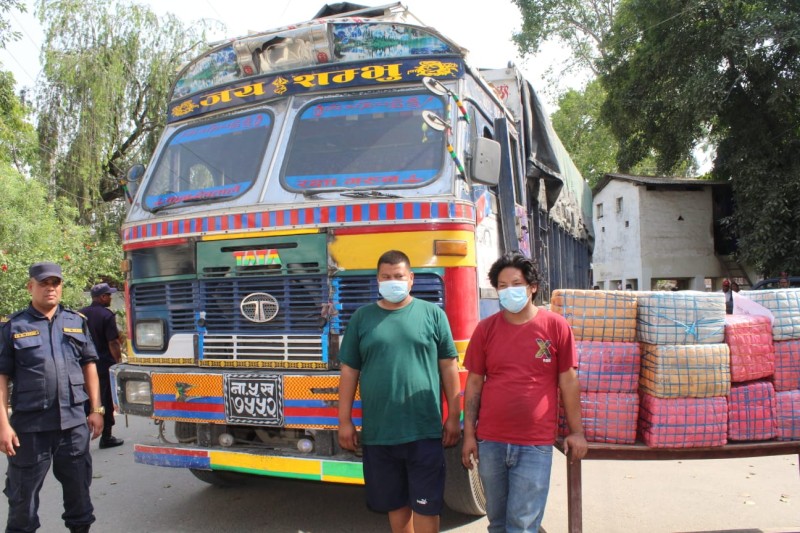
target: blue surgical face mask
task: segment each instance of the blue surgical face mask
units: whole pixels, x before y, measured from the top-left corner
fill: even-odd
[[[408,281],[400,280],[391,280],[387,281],[379,281],[379,292],[382,297],[389,302],[394,303],[398,303],[404,300],[409,295],[410,289]]]
[[[527,286],[515,286],[500,290],[498,292],[500,304],[503,308],[512,313],[517,313],[523,310],[530,300],[530,298],[527,293]]]

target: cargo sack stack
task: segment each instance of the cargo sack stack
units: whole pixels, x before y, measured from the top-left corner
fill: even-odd
[[[771,378],[775,369],[775,350],[773,345],[771,320],[764,316],[738,315],[725,315],[725,339],[730,351],[731,381],[731,391],[728,397],[728,439],[734,441],[749,441],[773,439],[776,435],[776,404],[775,389],[772,382],[767,380],[755,381],[761,378]]]
[[[586,439],[591,442],[630,444],[635,443],[639,398],[636,392],[640,365],[640,349],[635,341],[636,327],[636,297],[632,292],[588,290],[555,290],[552,296],[551,310],[564,316],[571,325],[575,337],[579,364],[577,372],[581,386],[581,414]],[[559,423],[559,432],[563,437],[569,433],[563,409],[561,405]]]
[[[776,435],[776,394],[773,386],[770,381],[763,380],[732,384],[730,394],[728,398],[728,439],[732,441],[752,441],[773,439]]]
[[[642,362],[639,384],[640,402],[638,435],[647,446],[660,448],[719,446],[726,444],[728,416],[726,396],[730,390],[730,357],[728,347],[724,342],[725,299],[722,293],[709,293],[694,291],[638,293],[637,337],[642,343]]]
[[[800,440],[800,289],[796,288],[770,290],[742,291],[740,294],[768,309],[773,315],[772,331],[775,353],[775,367],[772,379],[776,393],[776,431],[778,440]]]

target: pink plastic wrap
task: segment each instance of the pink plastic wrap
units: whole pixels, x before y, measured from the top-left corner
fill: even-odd
[[[635,393],[581,392],[581,411],[583,428],[586,440],[590,442],[598,442],[624,444],[633,444],[636,439],[636,429],[639,406],[639,396]],[[559,434],[565,437],[568,433],[568,428],[562,404],[559,411]]]
[[[741,384],[733,384],[728,399],[728,440],[739,441],[767,440],[776,437],[776,400],[775,393],[772,383],[768,381],[755,381]]]
[[[800,390],[791,390],[793,391],[777,392],[776,395],[777,411],[776,426],[778,440],[800,440]]]
[[[625,342],[576,341],[579,365],[577,370],[582,391],[599,392],[626,392],[633,393],[637,391],[641,360],[641,353],[639,343]]]
[[[730,349],[730,361],[731,381],[735,383],[749,381],[771,376],[775,368],[775,351],[773,346],[771,321],[766,317],[745,315],[725,315],[725,341]]]
[[[725,397],[689,398],[658,398],[642,392],[640,400],[639,419],[639,436],[646,446],[657,448],[681,448],[719,446],[727,444],[727,403]]]
[[[776,392],[780,392],[800,389],[800,340],[790,340],[786,341],[774,341],[775,353],[775,370],[773,378],[774,385]]]

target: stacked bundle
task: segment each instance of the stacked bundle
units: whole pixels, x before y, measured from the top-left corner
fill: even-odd
[[[800,289],[787,289],[752,291],[742,292],[741,294],[770,310],[774,317],[772,329],[775,353],[775,367],[773,382],[776,393],[776,433],[779,440],[800,440]]]
[[[776,397],[772,382],[758,379],[772,376],[775,369],[775,351],[773,346],[771,321],[767,317],[743,315],[726,315],[725,320],[725,340],[729,347],[732,385],[728,401],[728,439],[733,440],[767,440],[775,437]]]
[[[578,374],[581,385],[581,414],[587,441],[629,444],[635,442],[639,400],[636,390],[640,364],[639,345],[635,342],[636,320],[636,299],[633,293],[621,292],[566,290],[556,290],[552,297],[552,310],[563,315],[571,325],[576,339],[579,365]],[[567,435],[567,427],[562,408],[560,418],[560,434]]]
[[[727,441],[727,404],[725,397],[730,389],[730,372],[729,351],[724,339],[725,300],[723,294],[689,291],[675,292],[648,292],[639,294],[638,305],[637,336],[643,344],[641,371],[639,383],[641,398],[639,418],[639,433],[644,443],[652,447],[695,447],[724,445]]]

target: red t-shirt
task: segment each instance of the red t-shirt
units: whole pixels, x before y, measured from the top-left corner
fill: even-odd
[[[572,330],[566,320],[560,315],[540,308],[533,319],[524,324],[515,325],[505,321],[502,310],[479,323],[468,345],[464,364],[470,372],[485,376],[478,416],[477,439],[523,445],[550,445],[554,443],[557,431],[558,399],[557,395],[559,374],[577,366],[577,354]]]

